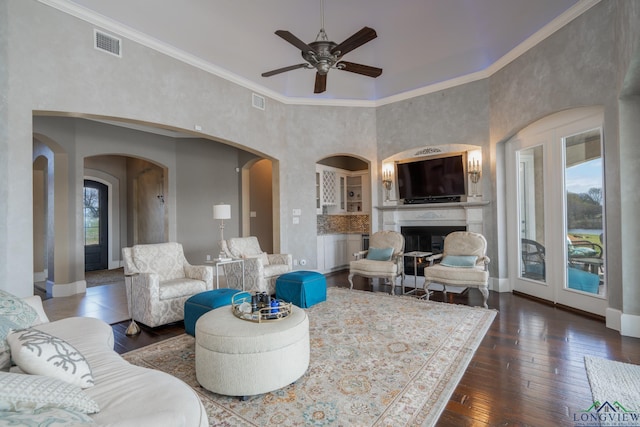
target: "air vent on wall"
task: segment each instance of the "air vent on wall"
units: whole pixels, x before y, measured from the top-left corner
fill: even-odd
[[[266,102],[265,98],[261,96],[254,93],[252,95],[252,106],[261,110],[265,110]]]
[[[121,57],[121,40],[115,37],[95,29],[94,30],[94,47],[99,50],[109,53],[116,56]]]

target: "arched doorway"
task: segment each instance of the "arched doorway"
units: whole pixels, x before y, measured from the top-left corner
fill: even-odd
[[[107,211],[104,224],[107,229],[104,244],[107,248],[107,265],[103,268],[108,269],[120,268],[121,249],[134,244],[166,242],[168,233],[166,201],[168,196],[166,190],[166,182],[168,174],[166,168],[151,161],[135,157],[122,155],[97,155],[84,158],[84,173],[85,183],[89,181],[105,184],[107,191],[104,207]],[[91,271],[86,265],[84,271]]]
[[[324,273],[341,270],[347,268],[350,261],[354,259],[353,254],[368,245],[368,237],[371,230],[371,187],[369,163],[359,158],[348,155],[334,155],[319,160],[316,165],[316,187],[317,233],[317,265],[319,270]]]
[[[273,191],[273,162],[268,159],[262,158],[250,162],[243,168],[243,236],[256,236],[262,250],[268,253],[274,253],[274,217],[273,206],[275,205]]]
[[[109,221],[108,198],[108,186],[99,182],[85,179],[83,189],[83,228],[85,259],[85,271],[91,271],[108,269],[109,264],[108,259],[109,240],[108,235],[109,231],[108,226]]]

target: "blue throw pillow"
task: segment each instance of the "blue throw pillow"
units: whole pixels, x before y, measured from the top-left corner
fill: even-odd
[[[446,255],[442,260],[440,264],[445,266],[452,267],[471,268],[475,266],[477,260],[477,256],[462,256]]]
[[[394,249],[392,248],[378,248],[370,247],[367,254],[366,258],[370,260],[383,261],[389,261],[393,255]]]

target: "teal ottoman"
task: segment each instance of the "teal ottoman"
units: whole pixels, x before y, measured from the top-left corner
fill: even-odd
[[[301,308],[307,308],[326,300],[326,280],[323,274],[317,272],[307,271],[295,271],[281,275],[276,281],[276,298],[292,303]]]
[[[242,292],[237,289],[223,288],[210,290],[193,295],[185,301],[184,308],[184,320],[185,332],[190,335],[195,336],[195,329],[196,321],[203,315],[213,309],[224,306],[231,305],[233,295]]]

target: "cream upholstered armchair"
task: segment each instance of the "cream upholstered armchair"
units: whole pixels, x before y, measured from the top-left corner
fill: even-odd
[[[228,257],[236,259],[244,259],[244,291],[252,291],[267,292],[271,295],[275,294],[276,281],[279,276],[292,270],[292,254],[266,254],[260,247],[258,240],[255,236],[232,238],[222,241],[222,248]],[[242,265],[237,263],[223,265],[228,287],[242,289]]]
[[[182,244],[173,242],[167,243],[136,245],[122,250],[124,263],[125,282],[130,314],[133,320],[138,321],[150,327],[154,327],[184,319],[184,302],[193,295],[213,288],[213,268],[209,266],[200,266],[190,265],[184,256]]]
[[[369,249],[355,253],[356,260],[350,262],[350,269],[348,278],[350,285],[350,289],[353,289],[353,277],[357,275],[369,278],[383,278],[390,282],[391,286],[391,293],[393,296],[395,288],[397,276],[401,276],[401,284],[404,289],[404,280],[405,276],[403,258],[405,242],[404,236],[400,233],[393,231],[378,231],[370,236]]]
[[[424,286],[425,296],[429,299],[429,292],[428,287],[430,283],[435,282],[443,285],[443,291],[446,296],[446,285],[473,287],[477,287],[483,295],[483,306],[487,309],[488,287],[488,265],[490,260],[486,253],[487,243],[485,237],[478,233],[463,231],[449,233],[445,238],[443,253],[429,257],[431,265],[424,269],[425,282]],[[433,264],[436,259],[441,259],[440,264]]]

